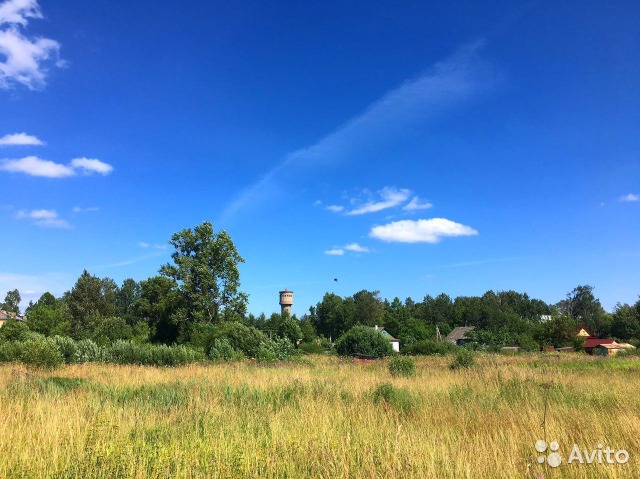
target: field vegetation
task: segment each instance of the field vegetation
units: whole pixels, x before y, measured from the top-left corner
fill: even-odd
[[[388,359],[362,363],[336,357],[306,356],[293,362],[261,362],[250,360],[197,363],[170,368],[94,363],[64,365],[56,370],[33,370],[15,362],[0,365],[0,477],[7,478],[304,478],[528,478],[640,478],[640,384],[637,380],[640,364],[639,358],[597,358],[580,355],[502,355],[477,354],[469,367],[450,368],[452,356],[415,357],[415,375],[391,374]],[[539,439],[559,442],[564,459],[575,442],[589,451],[603,444],[630,452],[628,464],[564,464],[554,469],[538,464],[534,443]]]

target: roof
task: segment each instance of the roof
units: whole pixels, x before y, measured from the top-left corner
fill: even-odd
[[[444,338],[450,341],[455,341],[467,339],[465,334],[475,329],[475,326],[469,327],[456,327]]]
[[[592,333],[584,326],[580,326],[577,330],[576,332],[576,336],[581,337],[586,337],[586,338],[590,337],[594,337]]]
[[[399,342],[399,339],[398,339],[394,337],[382,327],[374,326],[374,330],[379,333],[386,339],[393,342]]]
[[[584,350],[585,349],[591,349],[597,347],[601,345],[610,344],[614,344],[616,340],[612,339],[604,339],[590,338],[585,341],[583,345]]]
[[[632,345],[627,343],[615,343],[611,344],[601,344],[597,347],[602,347],[608,349],[634,349],[636,348]]]

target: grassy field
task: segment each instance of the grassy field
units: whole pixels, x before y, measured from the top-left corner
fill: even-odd
[[[418,358],[415,378],[391,378],[385,361],[363,364],[323,356],[299,362],[262,365],[251,362],[197,365],[171,369],[145,367],[98,365],[68,366],[52,372],[32,372],[19,365],[0,365],[0,478],[143,478],[168,477],[191,478],[514,478],[536,477],[555,478],[640,478],[640,359],[601,359],[577,356],[486,356],[479,357],[473,369],[456,371],[448,369],[450,358]],[[590,450],[601,444],[630,452],[628,464],[565,464],[573,443]],[[556,469],[538,464],[534,444],[536,440],[558,441],[565,462]]]

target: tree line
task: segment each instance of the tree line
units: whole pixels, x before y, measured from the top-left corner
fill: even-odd
[[[170,242],[174,249],[171,262],[161,266],[158,275],[139,281],[129,278],[119,285],[109,277],[100,278],[84,270],[71,289],[58,298],[47,292],[26,308],[26,328],[44,336],[66,336],[76,340],[90,340],[103,345],[122,340],[139,343],[184,344],[204,349],[207,354],[217,339],[230,338],[250,350],[266,339],[300,342],[310,350],[319,345],[327,346],[354,326],[382,326],[406,348],[418,343],[442,338],[457,326],[475,326],[472,336],[476,343],[488,348],[515,345],[527,350],[538,350],[544,346],[574,346],[578,326],[585,326],[597,337],[614,337],[627,341],[640,340],[640,300],[633,305],[617,304],[613,313],[606,312],[589,285],[578,286],[557,303],[551,304],[514,291],[488,292],[481,296],[461,296],[453,298],[443,293],[435,297],[428,295],[419,301],[381,298],[379,292],[363,290],[345,298],[329,292],[301,318],[274,313],[269,316],[247,314],[248,295],[240,290],[239,264],[244,262],[227,232],[214,232],[211,223],[205,222],[192,229],[185,229],[173,235]],[[20,295],[17,290],[8,292],[1,309],[19,314]],[[253,346],[242,343],[244,336],[254,336]]]

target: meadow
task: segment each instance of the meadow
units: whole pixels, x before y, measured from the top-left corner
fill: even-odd
[[[331,357],[307,357],[294,362],[259,363],[252,361],[195,364],[173,368],[95,364],[70,365],[51,371],[34,371],[17,364],[0,365],[0,478],[480,478],[640,478],[640,360],[636,358],[615,359],[570,355],[531,355],[513,356],[481,355],[471,369],[450,370],[451,357],[417,358],[415,377],[391,377],[385,360],[363,363]],[[572,444],[591,451],[601,444],[630,452],[627,464],[565,464]],[[534,442],[540,439],[558,442],[564,461],[557,469],[539,464]]]

